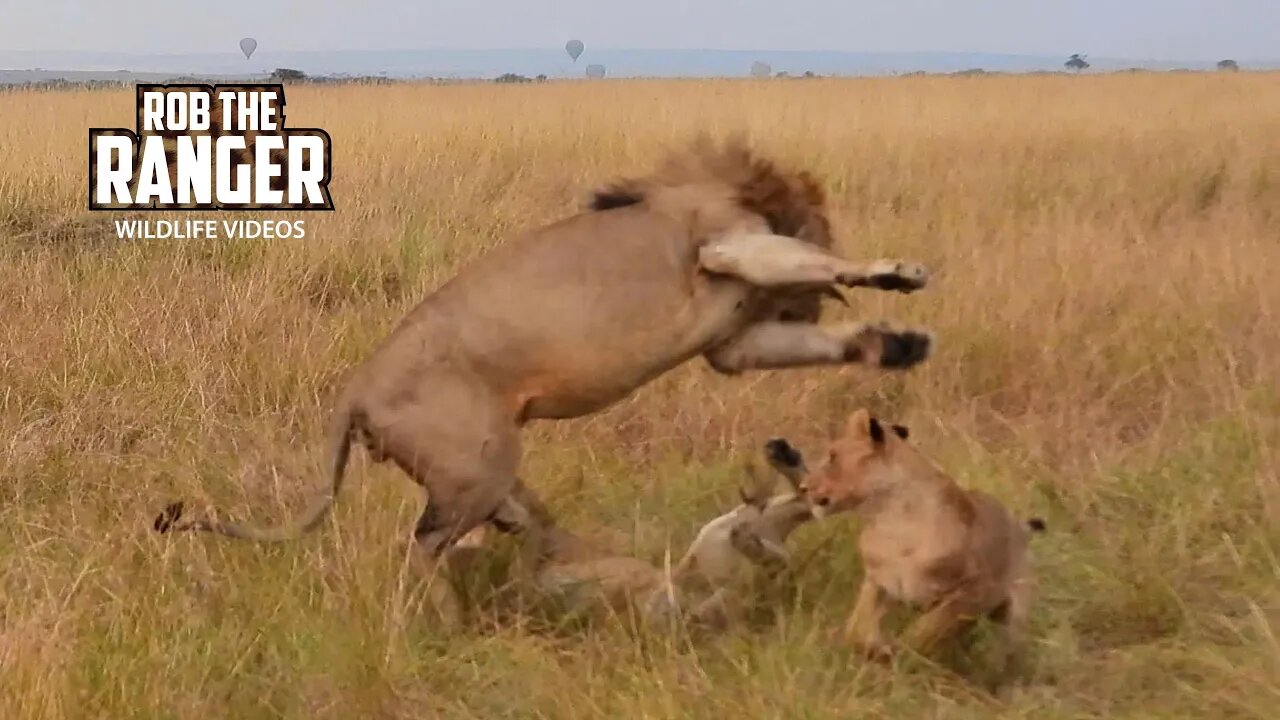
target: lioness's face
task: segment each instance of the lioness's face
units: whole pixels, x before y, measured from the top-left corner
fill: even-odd
[[[897,477],[893,454],[895,444],[903,441],[908,433],[903,426],[882,424],[864,409],[851,414],[842,435],[832,442],[826,464],[805,483],[805,493],[818,518],[856,508],[870,498],[889,489]]]

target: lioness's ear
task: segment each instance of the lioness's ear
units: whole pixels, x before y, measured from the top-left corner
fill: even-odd
[[[868,427],[869,423],[872,419],[868,409],[862,408],[852,413],[848,418],[845,425],[844,432],[845,436],[852,438],[863,436],[868,432]]]
[[[891,427],[892,431],[900,438],[904,440],[909,439],[909,431],[907,427],[897,424],[893,424]]]
[[[878,445],[884,443],[885,439],[885,431],[878,419],[873,417],[869,419],[868,431],[872,442]]]

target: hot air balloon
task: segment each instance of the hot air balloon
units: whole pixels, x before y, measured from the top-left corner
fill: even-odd
[[[752,63],[750,72],[752,76],[759,78],[767,78],[772,74],[771,66],[767,63],[756,61]]]
[[[584,50],[584,45],[580,40],[574,39],[567,42],[565,46],[566,51],[572,59],[575,62]]]
[[[258,43],[254,38],[246,37],[239,40],[239,46],[246,58],[246,59],[250,58],[253,53],[256,49]]]

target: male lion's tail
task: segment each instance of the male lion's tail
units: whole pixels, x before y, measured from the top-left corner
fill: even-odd
[[[331,473],[331,485],[327,492],[315,498],[307,509],[295,522],[293,527],[255,528],[222,521],[201,518],[181,520],[185,505],[181,501],[170,504],[155,518],[154,527],[158,533],[191,530],[211,532],[237,538],[265,542],[277,542],[297,539],[318,527],[336,500],[344,479],[346,466],[350,455],[352,412],[345,403],[335,416],[330,435]]]

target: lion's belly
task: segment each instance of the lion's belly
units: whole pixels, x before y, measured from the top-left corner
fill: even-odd
[[[513,402],[519,407],[521,419],[561,419],[578,417],[601,410],[625,398],[654,379],[706,351],[709,347],[737,330],[743,322],[741,304],[735,292],[725,291],[660,312],[652,308],[635,308],[630,317],[620,317],[613,323],[595,327],[593,332],[569,335],[556,334],[537,343],[537,350],[527,355],[518,374],[521,380],[513,390]]]
[[[522,421],[537,419],[567,419],[581,417],[603,409],[623,399],[634,391],[641,383],[623,382],[604,384],[591,387],[578,383],[545,382],[540,377],[524,392],[519,394],[514,404],[518,407],[517,413]]]
[[[663,334],[640,343],[619,343],[609,353],[590,358],[581,358],[558,367],[536,369],[522,384],[515,394],[523,419],[563,419],[579,417],[601,410],[624,399],[659,376],[677,367],[701,352],[705,343],[690,338]]]
[[[526,391],[518,394],[514,404],[518,409],[517,414],[521,421],[540,419],[568,419],[582,417],[604,409],[628,397],[661,373],[655,372],[640,376],[616,376],[606,381],[589,382],[600,378],[574,378],[548,382],[540,377],[531,383]]]

